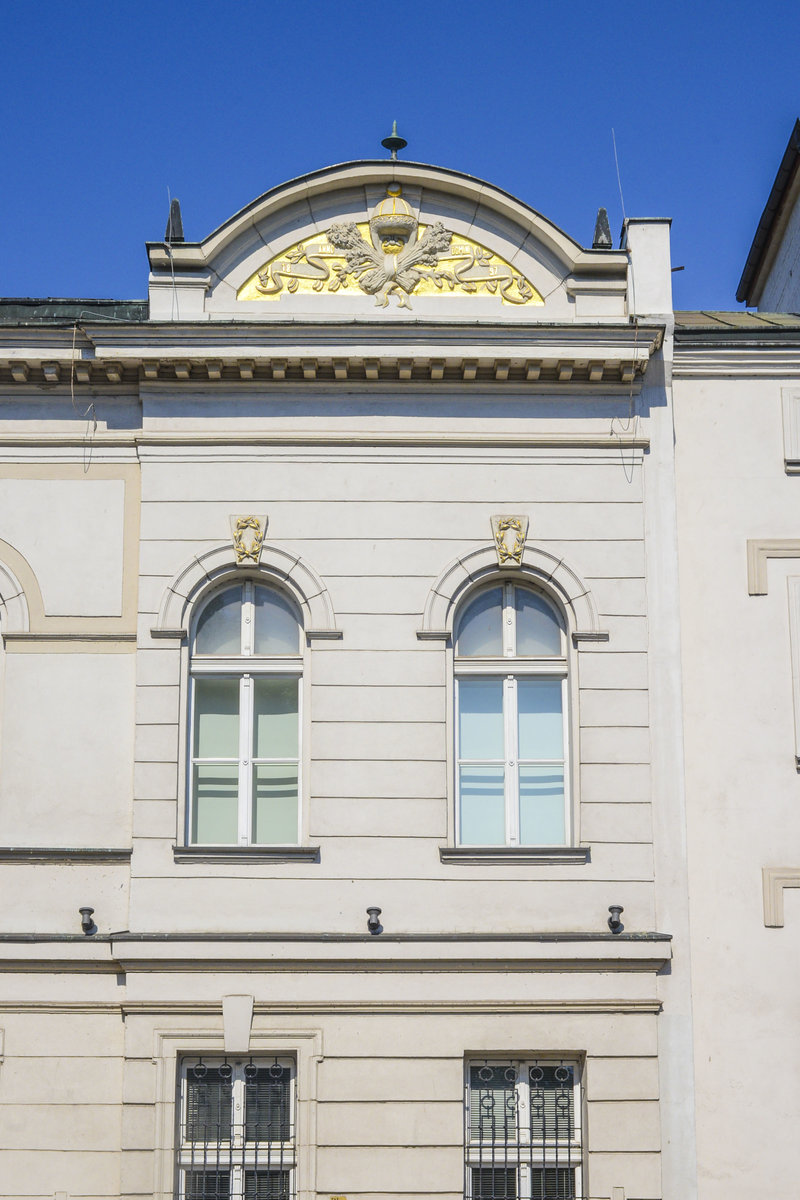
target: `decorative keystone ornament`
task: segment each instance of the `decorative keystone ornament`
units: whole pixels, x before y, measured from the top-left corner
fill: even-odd
[[[491,523],[499,565],[507,567],[517,567],[521,566],[529,522],[528,515],[497,515],[491,517]]]
[[[259,564],[268,519],[266,515],[230,515],[230,525],[234,551],[237,565]]]

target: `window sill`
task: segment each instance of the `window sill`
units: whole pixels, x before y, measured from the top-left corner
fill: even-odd
[[[316,863],[320,861],[320,846],[298,846],[198,845],[179,846],[175,845],[173,849],[174,861],[179,862],[190,862],[213,863],[217,862],[256,863]]]
[[[501,865],[512,864],[552,866],[563,865],[582,865],[590,862],[591,852],[589,846],[565,847],[505,846],[459,846],[459,847],[439,847],[440,861],[445,864],[474,865],[497,864]]]

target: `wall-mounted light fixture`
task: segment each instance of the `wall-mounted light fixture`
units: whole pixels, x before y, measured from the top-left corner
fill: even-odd
[[[88,936],[97,932],[97,928],[93,920],[94,908],[87,906],[79,907],[79,911],[81,918],[81,927],[84,934]]]
[[[609,928],[613,934],[618,934],[622,932],[624,927],[620,919],[620,915],[624,910],[623,906],[617,905],[611,905],[608,910],[610,914],[608,921]]]
[[[377,935],[383,932],[383,927],[380,921],[380,916],[382,911],[380,907],[370,906],[366,910],[368,916],[367,927],[371,934]]]

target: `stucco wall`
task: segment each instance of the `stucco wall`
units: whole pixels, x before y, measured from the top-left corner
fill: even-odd
[[[785,928],[764,928],[761,867],[797,863],[800,833],[786,577],[800,573],[798,561],[770,561],[768,595],[748,595],[747,539],[796,538],[800,524],[798,481],[784,474],[781,423],[781,380],[761,377],[749,379],[678,378],[675,384],[677,464],[693,982],[700,1196],[705,1200],[719,1200],[757,1189],[779,1196],[792,1193],[800,1166],[795,1130],[798,1114],[795,1083],[800,1065],[796,1026],[800,908],[790,892]]]

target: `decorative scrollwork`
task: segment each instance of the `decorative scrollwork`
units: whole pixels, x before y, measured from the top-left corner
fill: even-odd
[[[377,305],[386,308],[392,295],[400,308],[411,309],[411,294],[494,295],[508,305],[543,304],[543,299],[526,278],[493,251],[468,238],[448,231],[440,220],[424,227],[404,197],[399,183],[388,185],[386,197],[377,205],[368,222],[333,223],[326,232],[303,240],[271,260],[241,287],[236,297],[240,300],[278,299],[282,293],[337,293],[353,285],[374,298]]]

